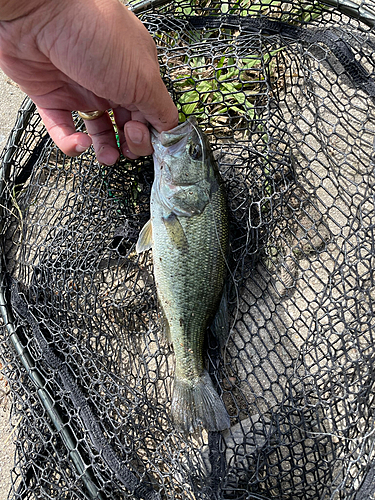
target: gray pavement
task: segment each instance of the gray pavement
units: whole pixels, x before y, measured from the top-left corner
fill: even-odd
[[[10,485],[10,472],[14,462],[14,449],[12,429],[9,421],[10,417],[10,413],[11,401],[7,393],[9,389],[4,378],[2,378],[0,371],[0,500],[5,500],[8,496]],[[0,70],[0,151],[2,151],[6,143],[8,136],[14,125],[17,115],[18,109],[26,95]],[[18,425],[22,425],[21,421]],[[17,422],[12,423],[17,425]]]
[[[9,134],[15,122],[18,110],[25,96],[25,94],[19,89],[17,85],[13,82],[0,70],[0,151],[2,151],[6,143]]]

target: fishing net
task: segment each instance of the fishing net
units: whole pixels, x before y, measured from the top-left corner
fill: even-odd
[[[164,335],[154,286],[151,251],[137,256],[135,246],[140,230],[148,219],[153,170],[152,157],[131,161],[123,158],[111,168],[98,164],[92,149],[74,159],[63,156],[49,138],[31,101],[25,101],[2,157],[1,178],[2,245],[0,307],[4,322],[0,340],[3,369],[11,388],[17,448],[8,499],[113,499],[128,498],[192,500],[205,499],[355,499],[372,499],[375,490],[374,441],[375,328],[374,307],[375,228],[374,163],[375,110],[374,53],[375,2],[326,1],[320,2],[262,0],[225,2],[217,0],[158,2],[148,1],[131,4],[157,44],[163,80],[179,108],[181,121],[194,114],[210,142],[228,191],[231,247],[228,276],[230,328],[222,350],[209,329],[204,349],[206,366],[230,416],[231,428],[222,432],[197,431],[188,436],[175,429],[169,414],[174,371],[173,347]],[[75,114],[77,129],[85,126]]]

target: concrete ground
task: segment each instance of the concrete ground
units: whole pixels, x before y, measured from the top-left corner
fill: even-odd
[[[9,422],[10,414],[11,401],[8,393],[9,389],[7,384],[0,372],[0,500],[5,500],[8,496],[10,485],[10,471],[13,465],[14,450],[12,429]],[[26,95],[0,70],[0,151],[2,151],[6,143],[9,134],[14,125],[18,109]],[[0,370],[2,365],[0,359]]]

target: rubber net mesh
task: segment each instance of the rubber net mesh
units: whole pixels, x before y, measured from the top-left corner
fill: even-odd
[[[111,168],[99,164],[92,149],[74,159],[65,157],[50,140],[32,104],[26,100],[2,158],[1,198],[3,250],[1,308],[4,324],[0,339],[3,371],[9,381],[13,402],[13,421],[18,423],[10,499],[154,498],[184,500],[213,499],[369,499],[374,491],[374,328],[375,268],[374,153],[375,116],[374,97],[375,2],[368,0],[356,9],[353,3],[333,3],[337,7],[301,1],[243,0],[227,3],[214,0],[180,1],[157,6],[133,5],[157,44],[163,79],[180,111],[180,121],[193,114],[208,136],[227,189],[230,213],[231,243],[229,286],[230,333],[222,351],[208,331],[205,349],[206,365],[230,416],[231,428],[221,433],[201,431],[186,436],[175,429],[169,413],[174,371],[174,350],[163,334],[154,285],[151,251],[139,256],[134,251],[139,232],[149,217],[149,203],[153,174],[152,157],[133,161],[123,158]],[[16,314],[9,290],[14,292],[25,314]],[[85,128],[76,115],[77,127]]]

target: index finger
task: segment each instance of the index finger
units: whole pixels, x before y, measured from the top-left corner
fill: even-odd
[[[65,110],[44,108],[37,106],[38,111],[47,130],[52,139],[58,147],[62,151],[69,156],[77,156],[87,149],[92,143],[91,138],[86,134],[82,132],[77,132],[73,120],[71,112]]]

